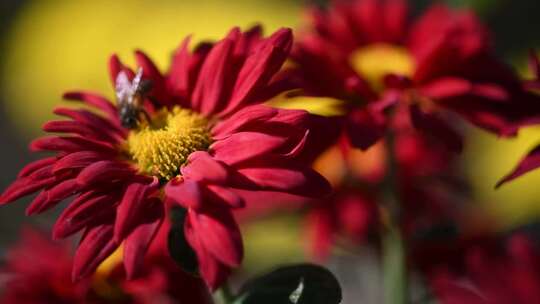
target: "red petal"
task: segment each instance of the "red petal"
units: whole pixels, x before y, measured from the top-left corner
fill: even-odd
[[[502,179],[497,183],[496,188],[497,188],[508,182],[529,172],[539,167],[540,167],[540,146],[537,146],[524,157],[514,169],[514,170]]]
[[[240,231],[231,213],[226,208],[218,211],[210,213],[198,213],[192,210],[188,210],[188,219],[195,233],[199,235],[203,246],[210,253],[217,259],[223,263],[230,266],[239,266],[243,257],[243,246]]]
[[[114,54],[110,57],[109,62],[109,72],[113,88],[115,88],[116,84],[116,79],[121,70],[128,74],[127,75],[129,79],[131,79],[135,76],[132,70],[124,66],[116,54]]]
[[[242,109],[235,113],[230,117],[228,119],[224,120],[211,130],[215,138],[221,139],[234,132],[251,125],[266,121],[277,115],[278,111],[277,109],[261,105],[253,105]]]
[[[126,165],[122,163],[115,161],[99,161],[83,169],[77,177],[77,181],[79,185],[84,186],[100,183],[106,182],[110,182],[115,180],[125,178],[134,177],[135,172]]]
[[[107,99],[99,95],[88,92],[66,92],[63,96],[64,99],[71,100],[81,101],[87,104],[95,107],[101,110],[105,113],[111,118],[116,120],[118,113],[116,107]]]
[[[230,273],[230,268],[219,262],[213,255],[209,253],[203,245],[201,239],[203,236],[196,234],[193,228],[187,220],[186,222],[185,231],[186,238],[196,253],[198,260],[200,273],[206,283],[213,292],[222,285]]]
[[[469,93],[471,91],[472,87],[471,83],[463,78],[451,77],[444,77],[430,82],[421,88],[421,94],[431,98],[438,99],[450,97],[457,96]]]
[[[87,139],[80,137],[64,137],[50,136],[48,137],[42,137],[35,140],[30,144],[30,149],[33,151],[58,151],[70,153],[85,150],[97,151],[110,154],[117,154],[113,147],[103,142]]]
[[[280,68],[289,54],[292,44],[292,31],[289,29],[281,29],[276,32],[256,51],[249,55],[241,69],[234,87],[232,96],[223,114],[232,113],[239,105],[248,103],[249,99],[254,97],[259,90],[269,82],[271,78]]]
[[[106,159],[105,155],[92,151],[82,151],[69,154],[63,157],[57,161],[53,167],[53,173],[57,174],[61,172],[72,170],[78,170],[86,167],[98,161]]]
[[[68,179],[56,185],[52,188],[48,190],[44,190],[28,207],[26,210],[26,215],[31,215],[41,213],[53,207],[60,202],[65,199],[75,194],[79,189],[79,185],[77,184],[75,179]]]
[[[200,209],[203,203],[203,198],[200,187],[197,181],[195,181],[188,179],[177,179],[170,180],[165,187],[165,193],[168,198],[185,208]]]
[[[320,175],[311,169],[294,169],[290,167],[281,168],[268,166],[270,167],[243,168],[238,170],[239,173],[243,175],[256,184],[263,190],[273,190],[310,197],[315,197],[319,198],[328,195],[331,191],[329,183]]]
[[[112,136],[107,136],[110,134],[103,132],[97,132],[91,128],[80,123],[75,121],[50,121],[43,125],[42,129],[47,132],[62,133],[73,133],[85,137],[98,140],[107,141],[111,141],[115,142],[117,140]]]
[[[207,183],[222,184],[226,182],[228,177],[228,173],[227,169],[225,165],[215,159],[206,152],[202,151],[198,151],[189,155],[187,164],[181,168],[182,176],[195,180]]]
[[[115,240],[119,243],[131,232],[144,217],[145,203],[147,197],[153,189],[154,190],[157,183],[157,179],[155,185],[149,185],[138,183],[133,183],[128,186],[117,209],[117,211],[114,229],[115,229],[114,234]]]
[[[56,107],[53,112],[58,115],[70,118],[80,123],[85,125],[93,130],[98,133],[105,133],[108,138],[112,138],[113,141],[117,141],[126,137],[127,135],[127,131],[121,127],[120,123],[116,119],[112,121],[108,119],[86,110],[76,110],[63,107]]]
[[[18,176],[19,178],[24,177],[25,177],[44,167],[54,163],[57,159],[57,157],[49,157],[32,162],[24,167],[19,173]]]
[[[61,214],[55,224],[53,230],[53,239],[59,239],[64,238],[73,234],[86,227],[96,223],[104,218],[108,215],[114,214],[114,211],[118,202],[118,196],[107,194],[100,194],[90,191],[78,197],[70,203],[68,207]]]
[[[101,263],[116,250],[119,245],[113,241],[113,228],[112,224],[105,224],[87,229],[78,247],[74,257],[72,277],[73,281],[77,281],[92,274]]]
[[[9,186],[4,193],[0,197],[0,205],[8,203],[16,200],[22,197],[35,192],[43,188],[53,184],[58,180],[54,177],[50,177],[38,180],[34,180],[28,177],[19,179]]]
[[[146,221],[143,223],[136,226],[126,239],[123,247],[124,251],[123,261],[127,276],[128,279],[132,279],[137,276],[138,276],[141,270],[145,256],[150,244],[158,231],[163,221],[163,210],[161,201],[157,198],[153,198],[152,201],[147,201],[144,205],[152,205],[153,209],[147,210]]]
[[[186,37],[176,51],[173,57],[170,69],[168,73],[167,78],[168,86],[174,96],[184,96],[188,95],[190,82],[189,77],[189,63],[190,59],[189,44],[191,40],[191,35]]]
[[[205,197],[209,197],[209,201],[216,202],[223,206],[227,206],[233,208],[242,208],[245,206],[245,202],[243,198],[239,195],[233,191],[228,188],[223,187],[214,185],[207,185],[205,191]]]
[[[233,52],[233,42],[229,39],[223,39],[212,48],[201,68],[197,82],[194,90],[192,96],[193,107],[204,114],[212,114],[219,106],[225,90],[225,83],[229,78],[228,73],[230,69],[232,50]]]
[[[170,98],[167,93],[165,85],[165,80],[163,76],[157,67],[147,55],[141,51],[137,50],[135,53],[135,58],[137,63],[143,70],[143,78],[148,79],[152,81],[152,86],[151,95],[161,104],[166,104],[170,103]]]
[[[256,132],[238,132],[222,140],[217,141],[210,146],[209,150],[215,159],[222,161],[228,165],[234,165],[257,157],[266,154],[270,153],[280,148],[288,141],[287,137],[278,136]]]

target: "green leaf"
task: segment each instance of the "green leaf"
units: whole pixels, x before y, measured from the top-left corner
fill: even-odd
[[[170,217],[171,225],[168,236],[168,246],[169,254],[171,257],[184,271],[193,275],[198,275],[198,264],[196,254],[187,241],[184,232],[184,224],[186,216],[186,210],[179,207],[175,207],[171,209]]]
[[[235,304],[336,304],[341,302],[342,298],[341,288],[337,280],[332,273],[323,267],[311,264],[298,264],[279,268],[267,274],[247,282],[241,289]]]

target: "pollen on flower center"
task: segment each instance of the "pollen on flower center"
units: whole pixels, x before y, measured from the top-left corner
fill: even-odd
[[[415,63],[413,57],[405,48],[388,44],[380,43],[360,48],[352,53],[349,59],[350,63],[354,70],[364,77],[374,89],[378,91],[383,89],[383,77],[388,74],[394,74],[407,76],[411,76],[415,67]]]
[[[129,155],[136,163],[141,172],[167,180],[171,179],[178,174],[181,165],[185,163],[189,155],[193,152],[207,149],[211,142],[208,120],[202,116],[190,110],[177,107],[170,110],[165,109],[153,115],[152,123],[142,122],[138,129],[130,132],[127,142]]]

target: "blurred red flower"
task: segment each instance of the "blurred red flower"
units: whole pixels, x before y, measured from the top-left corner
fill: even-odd
[[[438,259],[428,272],[429,282],[438,301],[444,304],[459,304],[478,303],[500,304],[513,303],[519,304],[530,303],[540,303],[540,256],[540,252],[533,240],[524,234],[515,234],[506,240],[491,238],[477,239],[473,241],[467,241],[457,244],[447,245],[448,255],[439,255]]]
[[[176,266],[172,260],[164,254],[164,249],[156,241],[155,248],[147,257],[141,274],[136,280],[127,280],[125,272],[119,260],[115,260],[115,256],[101,265],[98,272],[92,276],[75,282],[71,281],[71,268],[73,260],[70,246],[66,243],[56,243],[49,240],[40,232],[28,228],[23,231],[20,241],[8,251],[5,264],[0,271],[7,279],[0,297],[0,302],[7,304],[33,304],[38,303],[65,304],[78,303],[105,304],[109,303],[142,304],[157,303],[161,304],[186,303],[208,304],[212,303],[210,295],[203,281],[192,277],[186,274]]]
[[[408,23],[408,6],[405,0],[358,0],[353,1],[333,1],[327,10],[312,8],[307,13],[310,23],[294,48],[292,55],[296,64],[290,71],[308,95],[335,97],[348,102],[345,106],[346,114],[343,129],[350,142],[356,146],[365,149],[382,137],[390,119],[387,114],[394,106],[407,107],[413,124],[427,134],[442,139],[454,152],[462,149],[462,140],[454,125],[448,124],[440,110],[445,109],[458,114],[473,124],[502,136],[514,136],[519,127],[539,121],[540,103],[538,97],[523,89],[519,78],[509,67],[497,60],[493,54],[488,31],[470,10],[452,10],[440,4],[434,5],[412,23]]]
[[[269,190],[313,197],[323,196],[330,191],[328,183],[317,173],[299,161],[299,153],[303,150],[308,131],[308,115],[306,111],[277,109],[258,104],[279,92],[280,84],[272,79],[288,56],[292,43],[292,35],[290,29],[281,29],[268,38],[263,38],[259,26],[247,32],[235,28],[223,39],[214,44],[202,43],[189,52],[190,37],[185,39],[175,54],[169,71],[163,75],[144,53],[137,51],[134,56],[139,67],[137,75],[113,55],[110,61],[110,75],[118,97],[117,106],[99,95],[87,92],[71,92],[64,95],[65,99],[81,101],[99,112],[58,108],[54,112],[71,120],[50,121],[44,125],[44,131],[64,133],[68,135],[39,138],[30,145],[33,151],[55,151],[56,155],[33,162],[23,169],[16,180],[0,197],[0,203],[4,204],[41,190],[27,209],[28,214],[42,213],[69,197],[75,197],[56,222],[53,233],[54,238],[65,238],[83,229],[84,233],[74,258],[73,279],[89,276],[120,244],[124,244],[124,263],[128,277],[135,277],[139,272],[147,249],[164,217],[164,202],[169,201],[188,210],[185,231],[186,238],[197,254],[201,275],[212,289],[218,288],[230,271],[241,263],[243,255],[242,237],[230,210],[242,207],[245,202],[234,190]],[[149,81],[152,85],[144,96],[142,86]]]

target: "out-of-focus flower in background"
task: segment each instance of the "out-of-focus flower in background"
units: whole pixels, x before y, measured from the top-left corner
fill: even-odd
[[[126,275],[121,262],[122,249],[120,249],[100,265],[95,275],[77,282],[71,282],[71,266],[73,260],[71,246],[67,243],[57,243],[52,241],[43,233],[32,228],[26,228],[22,230],[20,241],[8,250],[6,260],[0,268],[0,274],[5,278],[5,287],[0,297],[0,301],[5,304],[66,303],[92,303],[96,304],[119,303],[147,304],[154,303],[164,304],[181,303],[212,303],[209,293],[201,280],[186,274],[176,266],[174,262],[166,255],[163,247],[168,232],[164,228],[152,246],[151,254],[147,257],[144,269],[140,277],[135,280],[126,280]]]
[[[449,241],[438,250],[430,252],[437,258],[424,256],[424,264],[434,263],[429,265],[424,265],[429,283],[439,303],[446,304],[501,304],[514,303],[519,304],[540,303],[540,291],[538,287],[540,283],[540,251],[535,239],[523,233],[517,233],[507,236],[488,236]]]

